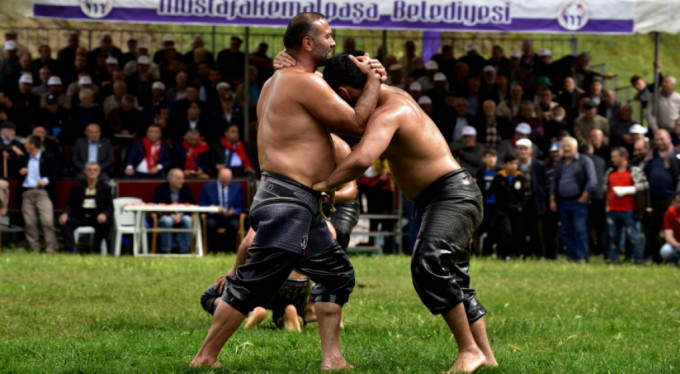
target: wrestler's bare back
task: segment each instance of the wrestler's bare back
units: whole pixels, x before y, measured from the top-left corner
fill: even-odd
[[[286,176],[308,186],[327,177],[334,167],[333,146],[328,129],[312,116],[303,104],[305,100],[315,100],[299,90],[302,80],[311,79],[321,79],[312,73],[308,73],[292,68],[278,70],[264,85],[257,107],[259,121],[258,128],[258,156],[262,171],[269,171]]]
[[[382,126],[395,126],[396,130],[383,154],[389,164],[391,173],[406,197],[412,200],[420,195],[423,190],[443,175],[461,168],[453,157],[445,140],[440,131],[429,117],[412,98],[409,94],[398,88],[382,85],[378,106],[369,119],[365,136],[370,136]]]

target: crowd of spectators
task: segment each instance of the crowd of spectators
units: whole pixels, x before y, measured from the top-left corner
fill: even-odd
[[[674,146],[680,144],[676,129],[680,122],[680,94],[674,92],[675,78],[662,75],[656,118],[647,110],[648,128],[634,121],[631,103],[620,103],[614,90],[603,88],[603,80],[612,76],[592,68],[588,52],[553,60],[550,49],[534,50],[531,40],[525,40],[518,51],[507,52],[495,45],[489,58],[480,55],[474,43],[466,43],[463,56],[456,56],[449,44],[427,62],[418,55],[415,43],[406,42],[401,59],[393,55],[379,56],[388,73],[388,84],[405,89],[434,121],[457,159],[475,178],[484,195],[485,217],[476,242],[478,255],[495,253],[501,258],[525,257],[554,258],[565,248],[569,259],[587,261],[590,254],[603,255],[608,261],[619,262],[619,250],[631,261],[661,260],[662,229],[672,229],[663,217],[674,199],[680,167]],[[0,143],[5,159],[3,175],[23,180],[20,199],[26,221],[38,221],[29,208],[50,200],[49,187],[56,177],[86,178],[93,162],[99,167],[98,178],[169,179],[165,201],[181,178],[215,178],[226,168],[236,177],[255,175],[258,170],[255,137],[256,125],[244,126],[244,111],[256,122],[255,106],[262,86],[274,71],[267,44],[261,42],[249,56],[247,70],[241,39],[232,36],[228,49],[208,52],[201,37],[195,37],[189,51],[177,51],[172,35],[163,36],[162,46],[151,46],[130,38],[124,54],[109,34],[103,33],[97,47],[89,51],[81,45],[78,33],[69,34],[67,46],[59,50],[55,60],[50,45],[41,45],[38,56],[31,56],[10,29],[6,32],[0,71]],[[654,86],[638,75],[630,79],[644,110],[654,105]],[[164,226],[189,225],[182,216],[163,219]],[[344,42],[343,52],[359,55],[353,38]],[[240,138],[247,128],[254,130],[246,144]],[[45,233],[51,229],[50,220],[39,217]],[[38,231],[27,224],[27,236],[36,237]],[[184,236],[178,240],[182,251],[188,250]],[[165,236],[161,245],[165,251],[170,238]],[[231,227],[235,223],[230,219],[219,224]],[[46,159],[53,169],[42,171]],[[46,234],[49,249],[56,246]],[[671,247],[679,241],[666,240]],[[249,84],[244,87],[246,70]]]

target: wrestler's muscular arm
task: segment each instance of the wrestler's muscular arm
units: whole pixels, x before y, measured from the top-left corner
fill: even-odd
[[[316,75],[309,75],[310,79],[300,80],[299,84],[295,91],[301,96],[300,101],[313,117],[331,130],[344,135],[355,136],[361,136],[365,130],[367,121],[376,106],[380,89],[380,76],[371,68],[370,60],[366,58],[361,60],[351,57],[354,62],[367,77],[363,91],[356,104],[353,108],[332,90],[322,78]]]
[[[391,112],[382,107],[374,112],[368,124],[365,132],[360,142],[347,158],[341,163],[325,181],[316,184],[312,187],[318,191],[331,191],[343,184],[356,179],[362,175],[368,167],[372,165],[388,147],[398,127],[400,110],[392,108]]]
[[[351,181],[338,188],[335,192],[333,201],[336,203],[343,203],[355,199],[358,191],[357,186],[355,181]],[[335,153],[335,161],[336,167],[351,154],[351,149],[347,143],[335,134],[331,134],[333,141]]]

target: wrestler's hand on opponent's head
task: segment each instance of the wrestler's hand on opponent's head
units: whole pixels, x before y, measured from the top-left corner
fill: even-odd
[[[370,62],[369,62],[371,66],[378,75],[379,73],[380,77],[381,83],[385,83],[387,80],[387,76],[385,67],[382,64],[379,60],[375,59],[370,59]]]
[[[296,66],[296,60],[288,53],[286,49],[285,49],[278,53],[273,61],[273,66],[275,70],[278,70],[287,67]]]
[[[349,54],[349,58],[356,64],[360,71],[364,74],[369,78],[373,76],[380,79],[379,75],[372,67],[370,63],[371,59],[367,52],[362,56],[356,57]]]

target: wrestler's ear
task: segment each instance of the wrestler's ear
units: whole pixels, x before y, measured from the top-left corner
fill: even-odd
[[[314,46],[313,40],[314,39],[308,36],[305,36],[302,41],[302,46],[305,51],[312,51]]]
[[[338,95],[345,100],[348,101],[350,100],[351,96],[348,89],[344,86],[340,86],[339,88],[338,86]]]

